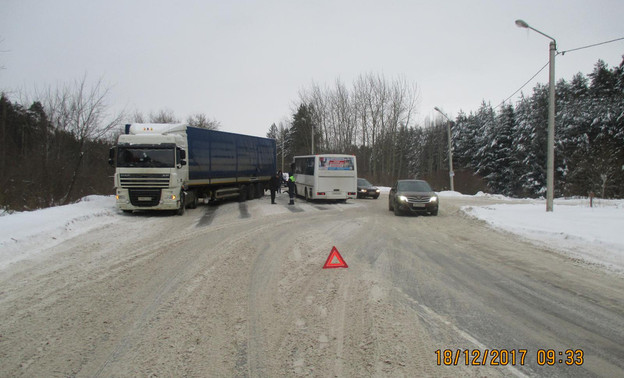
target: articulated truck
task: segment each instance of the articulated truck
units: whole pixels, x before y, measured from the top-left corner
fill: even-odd
[[[116,146],[110,150],[109,164],[116,167],[114,179],[117,207],[126,212],[137,210],[171,210],[182,216],[186,208],[196,208],[200,200],[205,202],[237,197],[241,201],[262,197],[271,177],[276,171],[276,151],[275,140],[271,139],[192,127],[185,124],[134,124],[126,125],[124,134],[120,135]]]

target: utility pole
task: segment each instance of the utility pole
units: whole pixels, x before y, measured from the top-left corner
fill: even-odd
[[[452,159],[452,146],[451,125],[452,121],[450,119],[446,114],[441,111],[438,107],[434,107],[434,111],[435,110],[444,116],[447,120],[447,125],[448,147],[448,153],[449,167],[450,189],[452,191],[454,191],[454,175]]]
[[[530,26],[524,20],[516,20],[515,22],[518,27],[530,29],[542,35],[551,40],[549,47],[549,98],[548,121],[547,161],[547,191],[546,212],[553,212],[554,188],[554,145],[555,123],[555,67],[556,45],[556,40],[540,31]]]

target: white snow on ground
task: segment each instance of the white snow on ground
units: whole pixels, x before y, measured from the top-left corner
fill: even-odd
[[[519,235],[534,242],[587,262],[601,265],[615,272],[624,273],[624,201],[597,201],[594,207],[590,207],[588,199],[557,199],[554,203],[553,212],[546,212],[546,206],[545,201],[527,200],[521,200],[526,203],[500,204],[484,206],[468,206],[461,208],[465,213],[485,221],[492,227]]]
[[[579,259],[604,266],[618,272],[624,272],[624,200],[611,201],[601,200],[590,209],[588,199],[559,199],[555,201],[554,212],[545,212],[545,201],[509,199],[499,195],[491,195],[480,193],[474,196],[467,196],[457,192],[439,192],[440,197],[482,197],[505,200],[510,203],[482,206],[470,206],[462,208],[465,213],[483,220],[493,227],[522,236],[537,243]],[[112,222],[123,221],[120,211],[116,209],[113,196],[87,196],[77,203],[69,205],[28,212],[21,212],[10,214],[0,213],[0,270],[4,270],[13,262],[33,257],[66,240]],[[387,193],[390,188],[380,187],[382,193]]]
[[[116,208],[114,196],[88,196],[74,204],[27,212],[18,212],[10,214],[0,212],[0,270],[5,269],[10,263],[29,258],[53,246],[90,230],[115,221],[119,212]]]

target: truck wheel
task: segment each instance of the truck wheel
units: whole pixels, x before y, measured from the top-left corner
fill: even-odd
[[[242,185],[239,189],[239,202],[245,202],[247,198],[247,191],[248,189],[246,185]]]
[[[180,196],[180,207],[177,209],[176,214],[180,216],[184,215],[186,206],[185,203],[185,197],[182,193]]]
[[[255,186],[254,184],[250,184],[248,187],[247,196],[247,200],[252,200],[254,199],[256,194],[255,191]]]
[[[196,192],[192,192],[192,200],[189,206],[190,209],[196,209],[198,205],[198,199],[197,194]]]

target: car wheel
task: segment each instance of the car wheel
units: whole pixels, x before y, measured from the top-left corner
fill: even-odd
[[[389,203],[388,208],[389,206],[389,211],[393,211],[392,199],[391,201],[391,198],[388,203]]]
[[[435,210],[430,212],[431,215],[433,216],[437,216],[438,214],[438,209],[436,208]]]
[[[379,195],[375,195],[377,196],[373,196],[373,199],[378,199]]]
[[[394,208],[394,212],[395,216],[400,216],[402,213],[399,208],[400,207],[395,204],[393,207]]]

